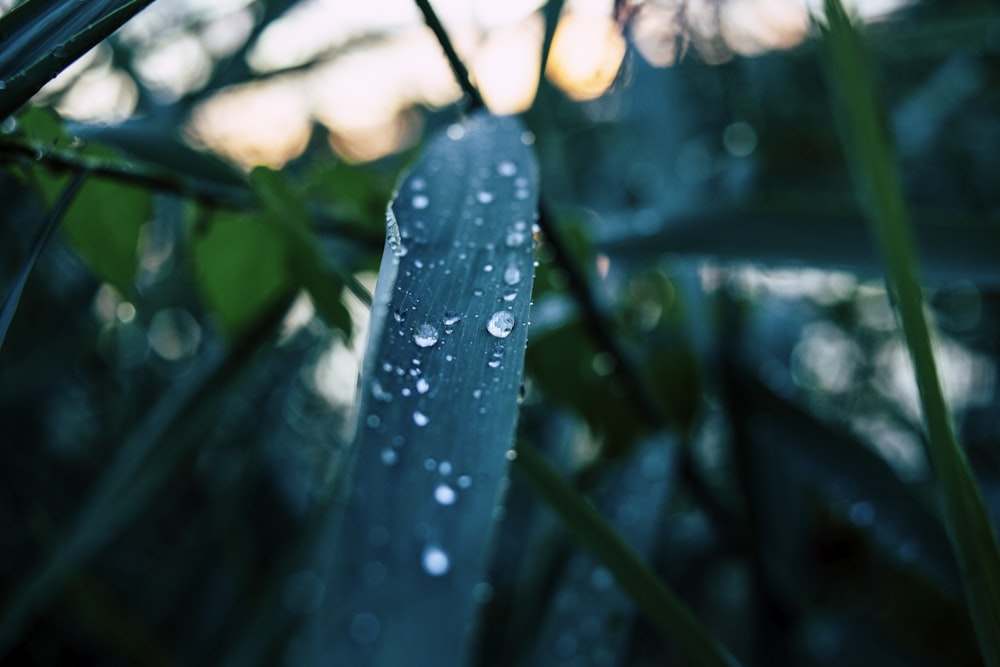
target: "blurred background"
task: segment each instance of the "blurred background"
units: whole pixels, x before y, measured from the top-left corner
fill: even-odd
[[[570,269],[541,234],[520,430],[592,496],[619,531],[685,598],[710,630],[748,665],[974,665],[980,663],[923,449],[920,407],[909,361],[839,143],[813,17],[823,3],[804,0],[438,1],[432,3],[492,112],[522,115],[541,165],[543,198],[559,225],[571,261],[626,356],[621,360],[595,340]],[[349,441],[368,310],[347,287],[334,295],[344,312],[302,292],[282,291],[283,270],[254,262],[271,237],[204,231],[246,214],[250,169],[279,169],[312,221],[317,241],[339,272],[371,289],[381,256],[385,207],[398,177],[428,138],[458,118],[462,96],[436,39],[409,0],[159,0],[45,86],[31,115],[7,119],[0,130],[0,278],[9,285],[66,174],[37,141],[46,122],[60,128],[59,155],[91,147],[123,169],[180,175],[184,189],[89,182],[33,273],[0,357],[0,609],[34,580],[38,603],[11,644],[10,664],[281,664],[296,654],[297,628],[329,592],[302,563]],[[845,4],[864,22],[914,221],[945,392],[993,518],[1000,517],[1000,402],[995,387],[1000,345],[1000,221],[996,180],[1000,139],[1000,7],[984,0],[857,0]],[[477,641],[476,665],[676,665],[623,594],[514,477]],[[101,238],[123,246],[135,262],[115,273],[79,226],[97,218]],[[12,157],[11,144],[39,148],[30,168]],[[44,564],[61,555],[60,576],[46,579]],[[622,361],[640,369],[640,396]]]

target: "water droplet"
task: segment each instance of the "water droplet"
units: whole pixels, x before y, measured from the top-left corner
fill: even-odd
[[[378,381],[373,381],[371,388],[371,392],[374,399],[381,402],[391,402],[393,397],[391,393],[387,392]]]
[[[426,458],[423,465],[425,470],[429,472],[433,472],[437,467],[437,463],[435,459],[431,458]]]
[[[414,411],[413,416],[413,420],[416,425],[421,427],[425,426],[429,423],[429,419],[426,415],[419,411]]]
[[[503,278],[505,283],[512,286],[520,282],[521,276],[520,270],[514,265],[512,264],[505,270]]]
[[[443,476],[447,476],[451,473],[452,469],[452,464],[448,461],[442,461],[438,467],[438,472]]]
[[[400,309],[393,312],[393,316],[396,322],[401,323],[405,321],[407,314],[405,310]]]
[[[499,359],[493,359],[488,362],[488,366],[492,368],[498,368],[501,364],[501,360]]]
[[[472,478],[468,475],[462,475],[457,478],[456,482],[458,487],[464,489],[468,489],[472,484]]]
[[[507,159],[502,161],[497,164],[497,173],[502,176],[507,177],[514,176],[517,172],[517,168],[515,164]]]
[[[438,331],[434,326],[428,323],[422,323],[417,329],[414,335],[414,342],[420,347],[425,348],[433,346],[438,340]]]
[[[484,267],[484,272],[492,272],[494,268],[492,264],[486,264]]]
[[[481,398],[482,394],[482,390],[481,389],[477,389],[473,391],[473,397],[477,399]]]
[[[462,125],[458,123],[454,123],[447,128],[446,133],[449,138],[456,141],[462,139],[465,135],[465,129]]]
[[[506,451],[505,456],[508,461],[513,461],[517,458],[517,454],[516,450],[512,449],[510,449]]]
[[[513,230],[506,235],[506,246],[512,248],[521,246],[526,239],[526,235],[523,231]]]
[[[389,466],[395,465],[398,461],[398,454],[394,449],[387,447],[382,449],[381,454],[381,459],[383,464]]]
[[[503,296],[503,300],[506,302],[510,302],[516,299],[517,295],[517,291],[513,291]]]
[[[491,316],[487,326],[487,331],[496,338],[506,338],[511,332],[515,324],[515,320],[512,314],[506,311],[497,311]]]
[[[429,203],[429,199],[426,195],[418,194],[413,196],[412,200],[412,204],[413,208],[418,209],[424,209],[428,207]]]
[[[418,191],[423,190],[426,186],[426,182],[423,178],[419,177],[414,177],[411,182],[411,187],[414,191]]]
[[[402,396],[407,397],[411,396],[412,392],[408,387],[404,387],[400,392]]]
[[[447,311],[442,319],[442,323],[446,326],[453,326],[458,323],[461,319],[459,315]]]
[[[432,576],[441,576],[447,573],[450,567],[450,559],[446,552],[436,546],[429,546],[424,549],[422,556],[422,564],[425,571]]]
[[[369,645],[375,642],[380,634],[381,624],[377,616],[368,612],[364,612],[355,615],[352,619],[350,625],[350,632],[352,637],[358,644],[365,645]]]
[[[477,201],[482,204],[487,204],[491,203],[494,199],[494,194],[490,192],[486,191],[479,191],[476,195]]]
[[[430,387],[429,383],[423,378],[417,379],[416,388],[418,393],[423,394],[427,393],[429,391]]]
[[[380,425],[381,421],[378,415],[374,414],[369,414],[366,419],[366,424],[371,428],[375,429]]]
[[[522,200],[527,199],[530,195],[530,191],[527,189],[519,189],[515,191],[515,199]]]
[[[535,136],[533,132],[529,131],[523,131],[520,138],[523,145],[530,145],[534,144],[535,140]]]
[[[484,291],[480,288],[475,288],[473,291],[473,295],[478,297],[483,295]]]
[[[414,261],[414,266],[418,269],[422,269],[424,265],[422,261],[418,259]]]
[[[455,491],[451,487],[446,484],[439,484],[434,491],[434,495],[435,501],[444,506],[449,506],[455,503],[457,495]]]

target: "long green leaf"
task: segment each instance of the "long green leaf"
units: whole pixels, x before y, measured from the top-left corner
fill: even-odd
[[[838,111],[842,120],[845,148],[883,258],[887,280],[895,298],[905,337],[912,357],[928,432],[928,454],[940,485],[950,539],[964,582],[966,595],[985,664],[1000,667],[1000,553],[995,532],[956,434],[939,382],[919,280],[914,244],[908,225],[906,207],[884,115],[877,104],[871,65],[866,58],[864,41],[838,0],[825,0],[827,24],[823,30],[827,62]]]
[[[2,347],[7,332],[12,321],[28,278],[53,232],[58,225],[68,207],[84,182],[87,174],[83,172],[72,179],[64,188],[58,199],[49,210],[35,239],[28,257],[15,277],[14,282],[9,289],[0,310],[0,347]]]
[[[584,544],[612,574],[620,586],[635,602],[662,637],[676,646],[686,659],[688,664],[699,667],[730,667],[739,664],[728,652],[698,621],[683,601],[674,594],[608,524],[595,508],[550,467],[538,452],[529,446],[522,445],[517,449],[516,468],[527,477],[540,495]]]
[[[83,3],[76,0],[28,0],[0,19],[0,119],[11,115],[60,72],[150,4],[154,0],[89,0]]]
[[[518,411],[533,273],[531,226],[537,203],[537,165],[523,141],[520,122],[479,112],[435,137],[418,163],[403,181],[388,211],[388,238],[375,293],[350,480],[341,518],[331,523],[330,537],[318,553],[329,598],[309,640],[313,649],[312,664],[390,665],[409,664],[461,665],[468,656],[470,634],[484,590],[497,504],[502,497]]]

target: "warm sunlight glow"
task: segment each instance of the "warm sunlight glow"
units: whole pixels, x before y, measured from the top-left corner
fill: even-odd
[[[128,119],[134,111],[138,98],[138,92],[133,79],[121,71],[88,71],[80,77],[58,103],[57,110],[64,117],[86,122],[99,123],[115,123]]]
[[[681,17],[684,0],[675,0],[668,3],[648,3],[642,6],[631,27],[631,36],[637,50],[644,59],[655,67],[672,66],[683,52],[686,38]]]
[[[159,96],[161,102],[166,103],[174,101],[184,94],[202,87],[208,80],[214,61],[199,39],[191,33],[182,32],[169,39],[157,44],[152,48],[141,50],[137,53],[134,63],[136,72],[143,82]]]
[[[541,16],[537,14],[519,23],[492,31],[479,46],[473,66],[473,73],[487,106],[496,114],[510,114],[522,112],[531,106],[537,91],[541,44],[544,28]]]
[[[802,42],[809,30],[810,20],[808,11],[800,0],[731,0],[722,6],[719,29],[729,48],[736,53],[747,56],[758,54],[773,50],[788,49]]]
[[[582,100],[596,98],[605,92],[615,79],[625,53],[626,44],[616,25],[609,16],[579,12],[574,12],[563,15],[556,29],[546,70],[546,74],[554,84],[558,86],[574,99]]]
[[[225,90],[197,108],[193,114],[190,129],[194,138],[211,150],[232,160],[246,169],[259,165],[278,167],[302,153],[309,141],[311,122],[300,85],[294,80],[257,83]]]

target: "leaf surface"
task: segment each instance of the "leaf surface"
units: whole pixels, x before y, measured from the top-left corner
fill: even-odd
[[[335,536],[319,556],[333,559],[325,582],[329,596],[322,622],[313,628],[315,657],[329,664],[399,665],[408,664],[460,665],[464,662],[477,608],[490,589],[483,580],[490,553],[497,508],[506,485],[523,372],[533,267],[531,227],[537,203],[537,167],[531,151],[521,142],[522,128],[516,120],[479,113],[434,138],[421,159],[402,182],[388,213],[388,239],[375,295],[350,490]]]

